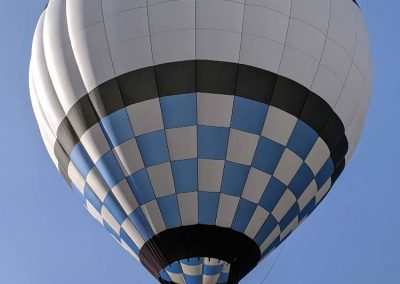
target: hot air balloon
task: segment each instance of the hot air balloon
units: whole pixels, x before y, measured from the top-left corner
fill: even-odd
[[[111,234],[134,257],[161,283],[237,283],[280,244],[322,201],[347,164],[360,138],[365,121],[371,93],[371,63],[367,32],[359,6],[353,0],[175,0],[50,0],[40,17],[34,36],[30,69],[30,93],[33,107],[44,143],[54,163],[67,182],[81,197],[86,208]]]

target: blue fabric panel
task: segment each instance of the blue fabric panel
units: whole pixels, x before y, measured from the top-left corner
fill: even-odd
[[[200,192],[199,193],[199,224],[215,225],[216,221],[217,212],[219,203],[219,197],[220,193]]]
[[[136,138],[138,146],[140,150],[141,155],[145,165],[147,167],[163,163],[169,161],[169,155],[168,151],[166,138],[164,129],[139,136]]]
[[[198,126],[198,154],[199,158],[221,160],[225,160],[227,151],[228,140],[229,136],[229,128],[218,127],[202,126]]]
[[[167,273],[163,270],[161,271],[160,272],[160,276],[163,280],[167,281],[172,282],[172,280]]]
[[[118,201],[114,196],[112,192],[109,192],[106,197],[104,201],[104,204],[105,206],[109,211],[115,219],[120,225],[126,220],[127,216],[123,209],[120,205]]]
[[[264,124],[268,108],[267,105],[256,101],[235,96],[234,101],[231,127],[240,130],[260,135],[262,131]]]
[[[275,207],[279,201],[283,194],[286,189],[286,187],[284,184],[274,177],[271,177],[271,178],[261,199],[259,203],[261,207],[262,207],[269,212],[273,212],[272,211]]]
[[[137,208],[136,210],[129,215],[129,218],[135,227],[136,229],[143,239],[145,241],[149,240],[154,234],[144,214],[143,213],[141,208]]]
[[[202,262],[201,258],[189,258],[191,259],[186,259],[180,260],[180,263],[190,266],[196,266],[202,263]]]
[[[120,241],[120,237],[118,233],[114,231],[110,225],[104,220],[103,219],[103,224],[107,231],[113,235],[118,241]]]
[[[204,264],[203,269],[203,274],[206,275],[216,275],[221,273],[223,269],[224,265],[223,264],[215,265],[208,265]]]
[[[109,151],[100,158],[96,164],[96,167],[110,189],[111,189],[116,185],[123,179],[124,179],[124,175],[112,151]]]
[[[155,197],[153,189],[147,173],[146,169],[141,169],[130,176],[126,178],[134,195],[139,205],[142,205],[147,203],[154,199],[155,199]]]
[[[315,205],[316,201],[315,196],[303,209],[299,214],[299,221],[303,220],[305,218],[311,214],[315,208],[316,204]]]
[[[239,164],[228,161],[226,161],[223,176],[221,191],[226,194],[239,197],[241,196],[247,179],[250,168],[249,166]]]
[[[275,218],[271,215],[269,215],[269,216],[263,225],[260,229],[256,236],[254,240],[260,247],[262,244],[265,240],[268,237],[278,224]]]
[[[313,147],[318,138],[318,134],[309,126],[301,120],[298,120],[294,129],[287,145],[287,147],[295,153],[304,160],[305,160],[308,155]]]
[[[231,228],[239,232],[244,232],[248,225],[256,209],[257,205],[251,202],[244,199],[240,199],[233,222]]]
[[[200,284],[204,283],[202,281],[202,275],[193,276],[189,275],[184,274],[186,275],[185,276],[186,284]]]
[[[127,112],[125,108],[123,108],[101,119],[101,124],[111,144],[115,147],[135,137],[134,135]]]
[[[136,255],[139,255],[140,251],[136,245],[131,239],[128,234],[127,234],[123,228],[121,228],[120,231],[120,236],[121,238],[128,246]]]
[[[163,117],[165,128],[173,128],[189,126],[196,125],[197,121],[197,99],[195,93],[191,93],[189,94],[170,96],[161,97],[160,100],[161,109]]]
[[[282,231],[286,229],[286,228],[293,220],[299,213],[299,207],[297,203],[295,203],[283,218],[279,223],[281,230]]]
[[[181,221],[179,209],[176,195],[170,195],[168,196],[162,197],[157,199],[160,210],[163,217],[163,219],[167,229],[173,228],[176,227],[181,226]]]
[[[76,167],[83,178],[86,178],[89,172],[94,166],[93,162],[92,161],[84,148],[80,142],[79,141],[74,147],[71,153],[70,158],[73,163]]]
[[[180,264],[179,262],[175,262],[165,268],[166,271],[173,273],[182,273],[182,269]]]
[[[313,172],[311,170],[308,166],[307,164],[303,163],[302,165],[289,185],[289,187],[293,193],[296,197],[296,198],[300,198],[300,197],[304,192],[314,178]]]
[[[272,175],[276,168],[280,160],[284,150],[284,146],[269,139],[264,137],[260,137],[255,154],[252,165],[257,169],[264,172]]]
[[[177,193],[180,193],[197,191],[198,181],[198,172],[197,159],[189,159],[191,160],[186,160],[172,161],[171,164],[175,187]]]
[[[102,208],[103,204],[92,189],[86,184],[84,188],[84,195],[87,200],[91,203],[96,210],[100,213]]]
[[[321,189],[321,188],[331,176],[333,174],[334,170],[334,165],[331,158],[329,158],[316,176],[315,179],[318,186],[318,190]]]
[[[217,282],[218,283],[222,283],[220,284],[224,283],[227,283],[229,279],[229,274],[227,273],[221,273],[221,274]]]

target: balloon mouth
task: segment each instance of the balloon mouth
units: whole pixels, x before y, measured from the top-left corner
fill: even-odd
[[[149,240],[142,248],[139,256],[142,263],[150,272],[155,277],[162,283],[180,283],[173,280],[175,273],[179,278],[185,275],[194,274],[189,276],[204,277],[206,271],[214,271],[214,277],[222,268],[220,275],[225,282],[221,283],[237,283],[255,267],[261,258],[261,253],[259,247],[255,241],[243,234],[228,228],[224,228],[213,225],[194,225],[170,229],[162,232]],[[200,264],[202,264],[203,269],[200,274]],[[193,273],[196,268],[198,273]]]
[[[164,268],[161,272],[158,280],[162,283],[208,283],[212,284],[217,283],[228,283],[229,277],[230,267],[230,263],[218,259],[207,257],[196,257],[198,258],[183,259],[172,264]]]

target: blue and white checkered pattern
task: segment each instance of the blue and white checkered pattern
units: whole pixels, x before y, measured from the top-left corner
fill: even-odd
[[[277,108],[245,98],[225,95],[200,93],[190,93],[158,98],[139,103],[117,111],[106,117],[87,131],[72,151],[68,173],[76,190],[80,192],[89,212],[107,228],[118,242],[136,257],[146,241],[164,230],[181,226],[200,224],[216,225],[244,233],[258,244],[263,258],[285,239],[305,217],[309,215],[329,190],[331,185],[330,178],[334,170],[328,147],[313,129],[297,118]],[[179,272],[185,279],[190,275],[184,272]],[[172,274],[167,267],[163,276]]]
[[[223,261],[211,258],[202,258],[193,258],[189,259],[181,260],[170,265],[166,267],[161,271],[160,276],[163,280],[176,283],[183,284],[195,284],[218,283],[227,283],[229,276],[230,264]]]

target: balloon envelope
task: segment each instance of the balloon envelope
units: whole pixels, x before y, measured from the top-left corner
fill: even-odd
[[[50,0],[39,20],[34,36],[30,69],[30,92],[33,107],[45,145],[53,161],[70,186],[80,195],[86,208],[114,237],[123,247],[143,264],[162,283],[237,283],[288,236],[316,207],[326,195],[345,167],[359,141],[367,112],[371,91],[371,65],[367,34],[360,10],[355,1],[347,0],[324,1],[306,0],[255,1],[189,0],[168,1],[148,0]]]

